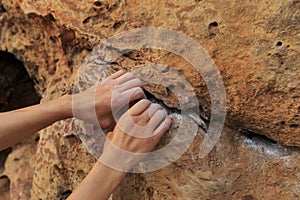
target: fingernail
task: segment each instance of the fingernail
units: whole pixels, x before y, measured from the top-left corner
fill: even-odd
[[[144,104],[149,104],[151,102],[147,99],[143,99],[139,101]]]
[[[165,110],[160,110],[165,117],[167,114]]]

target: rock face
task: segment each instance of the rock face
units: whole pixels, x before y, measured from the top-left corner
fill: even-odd
[[[266,142],[256,138],[250,139],[246,137],[237,135],[236,131],[225,128],[221,138],[211,153],[205,159],[197,159],[199,146],[201,139],[197,138],[189,150],[179,159],[174,163],[163,169],[152,173],[142,174],[141,175],[133,174],[128,175],[127,178],[114,194],[115,199],[218,199],[299,199],[299,176],[300,172],[299,163],[300,154],[299,150],[281,147],[280,145]]]
[[[34,135],[31,137],[10,148],[0,151],[0,199],[8,199],[11,193],[11,198],[14,199],[20,198],[27,199],[30,197],[30,190],[34,173],[34,169],[32,165],[36,150],[36,145],[38,140],[38,136]],[[34,88],[34,82],[28,76],[28,74],[22,63],[16,60],[12,54],[0,52],[0,101],[0,111],[3,112],[39,103],[40,98]]]
[[[100,1],[86,0],[78,2],[63,1],[1,0],[0,5],[0,50],[13,53],[25,66],[30,76],[36,80],[35,86],[45,102],[71,92],[81,61],[103,40],[122,31],[149,26],[171,29],[187,35],[203,46],[214,61],[222,76],[226,90],[227,106],[226,126],[219,141],[212,152],[205,159],[197,159],[197,154],[203,135],[199,129],[196,139],[186,153],[170,166],[155,172],[141,175],[129,175],[113,196],[116,199],[271,199],[298,199],[300,192],[299,178],[300,174],[300,128],[299,124],[300,112],[300,59],[299,55],[300,27],[300,4],[299,0],[275,1],[216,1],[176,0],[160,1],[106,0]],[[34,199],[49,199],[62,198],[74,189],[88,172],[95,161],[77,137],[72,134],[81,128],[70,120],[57,123],[39,133],[40,137],[38,145],[33,138],[29,143],[20,144],[20,151],[28,152],[27,156],[20,158],[22,163],[34,163],[28,170],[28,174],[34,174],[33,180],[28,175],[18,179],[18,174],[9,171],[14,162],[13,155],[7,159],[2,178],[0,184],[5,189],[10,179],[10,192],[13,199],[30,197]],[[117,69],[121,68],[134,71],[141,65],[149,63],[160,63],[176,70],[190,81],[199,99],[200,108],[205,114],[201,117],[210,116],[210,96],[204,81],[191,64],[177,55],[163,50],[142,49],[132,51],[119,58],[112,64],[112,68]],[[178,99],[165,88],[155,85],[150,85],[145,88],[172,109],[178,108]],[[37,145],[36,150],[28,148],[28,144]],[[28,192],[28,196],[21,196],[20,190]],[[167,77],[166,82],[171,81],[172,77]],[[164,139],[160,145],[166,144]]]

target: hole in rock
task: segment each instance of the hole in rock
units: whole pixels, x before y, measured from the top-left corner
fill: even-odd
[[[65,200],[71,195],[72,191],[71,190],[67,190],[65,191],[59,195],[57,199],[61,200]]]
[[[94,6],[99,7],[103,4],[99,1],[95,1],[93,4]]]
[[[85,18],[82,22],[84,24],[86,24],[90,21],[91,17],[89,17]]]
[[[281,125],[285,125],[287,123],[285,121],[281,121],[280,123]]]
[[[299,125],[297,124],[292,124],[291,123],[290,128],[298,128]]]
[[[117,21],[119,22],[115,22],[113,25],[113,28],[116,29],[120,28],[122,25],[123,23],[124,25],[124,21]]]
[[[0,2],[0,13],[6,12],[6,10],[2,4],[1,0]]]
[[[209,31],[209,38],[211,38],[215,37],[217,32],[217,28],[219,24],[215,21],[211,23],[210,23],[208,27]]]
[[[40,139],[39,135],[35,137],[35,141],[38,142]]]
[[[154,189],[152,187],[148,187],[146,190],[147,193],[149,197],[152,197],[154,192]]]
[[[247,195],[243,197],[243,200],[254,200],[254,197],[251,195]]]
[[[280,41],[279,40],[276,44],[276,46],[282,46],[284,44]]]
[[[255,139],[260,141],[272,144],[277,144],[277,142],[267,137],[267,136],[256,133],[248,129],[244,128],[240,128],[239,131],[241,134],[250,139],[253,140]]]
[[[215,21],[209,24],[209,29],[211,29],[217,27],[218,27],[219,24]]]
[[[84,171],[80,169],[80,171],[79,169],[76,173],[77,176],[82,177],[84,175]]]

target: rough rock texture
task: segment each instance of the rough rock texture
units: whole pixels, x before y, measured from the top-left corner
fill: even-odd
[[[36,80],[36,88],[45,102],[70,92],[80,64],[85,56],[101,41],[117,33],[134,28],[149,26],[161,27],[178,31],[191,37],[205,48],[214,60],[222,75],[227,93],[227,125],[223,132],[222,137],[211,154],[203,160],[196,158],[201,137],[200,133],[192,146],[180,159],[165,169],[150,174],[138,175],[129,175],[126,181],[115,194],[114,199],[133,199],[137,198],[156,199],[271,199],[298,199],[300,191],[299,181],[300,111],[300,88],[299,84],[300,66],[299,46],[300,36],[300,4],[299,0],[273,1],[230,1],[195,0],[181,1],[170,0],[165,1],[104,0],[100,1],[87,0],[78,2],[64,1],[1,0],[0,5],[0,50],[11,52],[23,62],[30,76]],[[40,140],[37,145],[37,152],[33,151],[23,158],[22,164],[34,159],[31,174],[34,170],[33,184],[26,184],[30,178],[17,182],[17,174],[8,173],[8,167],[3,171],[10,180],[11,196],[23,198],[14,188],[22,188],[31,194],[32,199],[52,199],[63,196],[75,188],[95,162],[76,136],[67,133],[77,130],[70,120],[56,124],[40,132]],[[130,52],[117,60],[113,67],[132,70],[137,66],[151,62],[165,64],[177,70],[187,78],[195,88],[201,107],[209,116],[210,104],[209,95],[204,82],[189,63],[172,53],[150,49]],[[170,107],[178,107],[176,99],[164,88],[149,85],[148,90]],[[241,127],[266,136],[273,140],[266,139],[248,131],[248,137],[237,131]],[[0,183],[7,186],[7,179],[0,179]],[[27,149],[26,143],[19,148]],[[281,145],[297,146],[294,148]]]
[[[151,173],[143,174],[139,175],[135,174],[129,174],[127,178],[114,194],[115,199],[219,199],[241,199],[245,200],[252,199],[299,199],[300,189],[299,183],[300,169],[299,165],[300,153],[299,149],[284,148],[277,144],[274,144],[255,138],[250,139],[246,137],[238,135],[236,131],[225,128],[221,138],[211,153],[205,158],[201,160],[197,159],[199,147],[201,140],[198,136],[190,149],[176,162],[161,170]]]
[[[30,190],[34,171],[32,163],[35,155],[38,136],[34,136],[17,144],[11,148],[8,148],[0,152],[0,199],[8,199],[10,193],[12,199],[16,199],[20,197],[27,200],[30,195]],[[28,76],[28,74],[21,62],[16,60],[12,54],[0,52],[0,108],[0,112],[16,109],[38,103],[40,99],[34,88],[34,82]]]

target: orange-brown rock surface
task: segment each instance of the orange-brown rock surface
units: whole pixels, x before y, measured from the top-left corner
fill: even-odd
[[[226,125],[221,137],[213,151],[205,159],[197,159],[197,154],[201,140],[201,130],[188,151],[173,164],[163,169],[152,173],[140,175],[130,175],[114,195],[115,199],[295,199],[299,199],[300,133],[299,119],[300,113],[300,58],[299,54],[300,28],[300,4],[299,0],[273,1],[230,1],[195,0],[179,1],[171,0],[163,1],[105,0],[101,1],[87,0],[77,2],[56,0],[41,1],[23,0],[1,0],[0,5],[0,50],[13,53],[25,66],[30,76],[35,79],[35,86],[45,102],[70,92],[79,67],[83,60],[99,42],[113,35],[129,29],[150,26],[171,29],[187,35],[203,46],[215,62],[223,78],[226,91],[227,114]],[[92,166],[95,160],[72,132],[81,128],[70,121],[57,123],[39,133],[40,139],[35,150],[29,150],[26,142],[19,148],[31,155],[22,157],[20,166],[28,166],[28,162],[32,163],[32,167],[23,171],[28,174],[20,179],[18,173],[12,173],[14,156],[19,155],[18,148],[10,154],[1,177],[9,178],[11,196],[15,199],[29,192],[32,199],[53,199],[62,197],[75,188]],[[205,83],[188,62],[176,55],[166,51],[151,49],[144,49],[126,54],[116,61],[112,67],[133,70],[138,66],[151,62],[167,65],[178,71],[190,81],[196,91],[201,107],[209,117],[210,99]],[[153,86],[147,86],[148,90],[170,107],[179,107],[176,98],[164,88]],[[247,129],[271,139],[259,136],[251,132],[244,134],[238,128]],[[7,185],[7,180],[2,178],[0,184]],[[30,180],[32,184],[25,184]],[[27,191],[20,194],[20,190]]]

